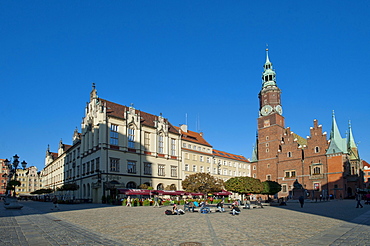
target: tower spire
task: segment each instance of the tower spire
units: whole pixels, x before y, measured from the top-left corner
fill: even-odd
[[[341,136],[336,122],[334,110],[333,109],[332,116],[332,126],[330,134],[330,143],[329,147],[327,151],[327,154],[342,153],[347,153],[347,147],[346,139],[343,139]]]
[[[269,50],[270,49],[266,48],[266,61],[263,67],[264,67],[264,71],[262,75],[262,78],[263,88],[270,86],[276,86],[276,74],[273,68],[273,66],[269,58]]]
[[[358,149],[354,139],[351,126],[351,122],[349,120],[349,127],[347,139],[347,143],[348,151],[353,159],[359,158],[358,157]]]

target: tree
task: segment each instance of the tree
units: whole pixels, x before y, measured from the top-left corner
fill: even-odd
[[[146,184],[144,183],[140,185],[139,188],[142,189],[148,189],[149,186]]]
[[[222,190],[224,184],[223,180],[216,178],[208,173],[198,173],[187,176],[182,182],[182,188],[188,192],[195,192],[205,194],[205,198],[206,197],[208,193],[218,192]]]
[[[65,184],[63,185],[59,188],[57,189],[60,191],[74,191],[79,189],[79,186],[75,183],[71,183],[69,184]]]
[[[34,191],[29,194],[48,194],[53,192],[53,189],[40,189],[35,191]]]
[[[176,189],[176,185],[174,184],[170,184],[172,185],[167,185],[164,190],[171,190],[175,191]]]
[[[260,193],[268,195],[273,195],[281,191],[281,187],[282,188],[280,184],[274,181],[270,181],[268,180],[261,183],[264,185],[264,188],[262,192]]]
[[[13,190],[13,195],[15,198],[16,194],[16,186],[21,186],[21,182],[17,180],[12,180],[8,182],[6,189],[9,190]]]
[[[250,177],[233,177],[235,178],[231,178],[225,182],[225,186],[226,190],[236,192],[240,194],[247,194],[252,193],[257,194],[262,192],[264,187],[260,180]]]

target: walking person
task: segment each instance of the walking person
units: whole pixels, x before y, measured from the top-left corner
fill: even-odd
[[[56,196],[54,196],[52,200],[53,206],[54,207],[50,210],[55,210],[53,209],[57,210],[61,210],[59,209],[58,200]]]
[[[359,207],[363,208],[363,207],[362,203],[361,205],[362,195],[358,193],[356,193],[356,198],[357,204],[356,208],[360,208]]]
[[[159,201],[158,195],[155,195],[154,199],[154,203],[153,208],[157,207],[160,208],[160,204],[159,206],[158,199]]]
[[[303,208],[304,202],[304,198],[305,197],[301,196],[299,197],[299,201],[301,208]]]
[[[131,206],[131,199],[129,195],[126,200],[126,206],[132,207]]]

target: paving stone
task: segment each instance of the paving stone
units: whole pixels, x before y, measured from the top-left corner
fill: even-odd
[[[263,209],[242,210],[241,215],[233,216],[228,213],[213,213],[209,214],[189,213],[179,216],[168,216],[163,213],[169,207],[162,207],[154,210],[150,207],[135,207],[113,206],[98,204],[60,204],[61,211],[50,211],[52,203],[34,202],[23,202],[23,209],[10,211],[0,207],[0,232],[2,236],[0,240],[0,245],[183,245],[187,243],[198,243],[203,246],[208,245],[333,245],[365,245],[369,242],[370,206],[365,206],[363,210],[353,208],[354,201],[342,200],[329,202],[305,203],[304,208],[300,208],[299,203],[290,203],[285,207],[271,207],[267,206]]]

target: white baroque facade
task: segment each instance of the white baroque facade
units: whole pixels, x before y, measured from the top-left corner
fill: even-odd
[[[198,172],[207,172],[224,180],[237,176],[250,176],[250,162],[242,156],[230,154],[225,152],[213,150],[211,145],[204,139],[202,133],[198,133],[187,130],[187,126],[175,127],[165,118],[161,115],[157,116],[136,109],[132,106],[128,107],[99,98],[94,85],[90,95],[90,100],[87,104],[81,126],[81,133],[76,129],[73,135],[73,145],[67,145],[60,141],[57,154],[52,152],[48,148],[46,153],[45,166],[43,173],[44,188],[59,189],[63,184],[74,183],[80,187],[71,194],[76,199],[91,201],[95,203],[101,203],[103,195],[118,199],[117,189],[124,188],[152,187],[156,190],[173,189],[182,190],[181,182],[190,174]],[[221,169],[218,160],[226,161],[229,166]]]

